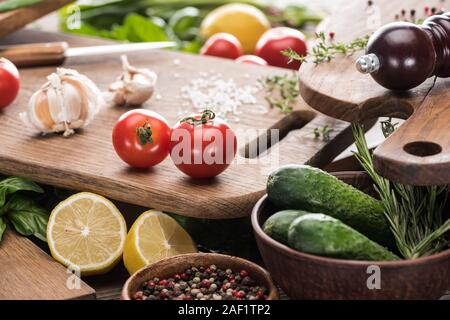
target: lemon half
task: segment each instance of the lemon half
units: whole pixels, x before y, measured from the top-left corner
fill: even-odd
[[[134,273],[145,266],[174,255],[197,252],[196,246],[190,236],[173,218],[159,211],[153,210],[149,210],[140,215],[131,228],[127,237],[124,250],[123,258],[125,266],[130,274]]]
[[[63,201],[55,207],[50,216],[47,228],[47,234],[48,244],[53,258],[62,264],[84,275],[102,274],[108,272],[120,261],[125,243],[127,229],[124,218],[114,204],[105,198],[96,194],[85,192],[74,195]]]

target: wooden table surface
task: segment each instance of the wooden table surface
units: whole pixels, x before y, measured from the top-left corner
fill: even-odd
[[[67,139],[59,135],[38,136],[30,132],[24,132],[18,114],[24,111],[30,97],[45,81],[45,77],[55,70],[54,66],[21,70],[22,84],[21,93],[15,103],[0,114],[0,124],[4,133],[0,155],[0,172],[13,175],[24,175],[36,181],[70,189],[96,192],[112,199],[194,217],[209,218],[231,218],[249,215],[252,207],[264,192],[267,176],[272,170],[281,165],[293,163],[307,163],[320,167],[329,163],[353,141],[348,123],[314,113],[300,100],[294,111],[288,115],[283,114],[277,109],[272,109],[266,114],[257,113],[258,107],[254,105],[243,106],[239,122],[230,122],[238,134],[238,148],[237,161],[216,179],[196,180],[187,177],[178,170],[169,158],[150,170],[132,170],[116,154],[112,146],[111,131],[119,116],[130,109],[115,107],[103,108],[92,123],[82,131]],[[173,125],[180,118],[179,110],[193,107],[183,105],[180,89],[203,72],[217,74],[226,79],[233,79],[238,85],[255,84],[262,76],[287,74],[287,69],[237,64],[230,60],[184,54],[166,50],[154,50],[150,52],[129,53],[129,59],[133,65],[154,69],[158,75],[157,92],[162,98],[150,100],[144,107],[159,112]],[[75,58],[68,60],[64,67],[73,68],[93,79],[103,91],[121,72],[119,54],[106,56]],[[245,153],[245,147],[249,141],[244,137],[248,130],[261,130],[255,134],[264,135],[269,128],[276,128],[286,135],[281,141],[255,158],[250,159]],[[100,44],[106,41],[40,32],[29,36],[14,35],[3,39],[3,43],[20,42],[28,40],[37,41],[66,40],[73,46]],[[330,141],[314,138],[313,130],[327,125],[333,128]],[[262,91],[256,95],[258,104],[267,105]]]

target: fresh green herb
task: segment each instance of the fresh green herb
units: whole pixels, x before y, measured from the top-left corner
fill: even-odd
[[[380,121],[382,131],[385,138],[389,137],[395,130],[396,128],[399,124],[398,122],[394,123],[392,123],[392,119],[391,117],[386,120],[384,120]]]
[[[25,192],[44,193],[43,189],[32,181],[17,177],[11,177],[0,181],[0,241],[8,225],[10,225],[19,233],[26,236],[32,235],[43,241],[46,241],[46,229],[48,218],[48,214],[46,210],[41,207],[24,193],[18,192]]]
[[[44,0],[5,0],[7,1],[0,2],[0,12],[4,12],[13,10],[33,5],[43,1]]]
[[[30,236],[32,235],[41,240],[46,242],[46,228],[49,216],[46,210],[36,205],[34,201],[20,194],[14,194],[9,201],[6,207],[7,217],[17,232],[25,236]]]
[[[126,40],[136,42],[167,41],[168,37],[162,28],[153,21],[137,14],[131,14],[126,17],[122,26],[115,26],[111,32],[111,36],[115,39],[122,40]]]
[[[321,137],[324,142],[326,142],[330,141],[330,134],[335,130],[328,125],[326,125],[324,126],[319,128],[315,128],[313,131],[313,132],[315,139],[319,139]]]
[[[446,203],[449,186],[436,186],[424,187],[403,185],[398,183],[393,183],[377,174],[374,168],[372,156],[370,152],[365,139],[363,127],[358,124],[352,124],[353,132],[357,149],[355,155],[363,167],[373,180],[375,189],[379,195],[385,210],[385,215],[390,225],[396,240],[398,250],[404,258],[411,259],[427,256],[438,252],[449,246],[449,242],[445,238],[445,234],[450,231],[450,218],[443,223],[443,214],[444,204]]]
[[[298,79],[296,73],[290,73],[292,74],[268,76],[258,80],[263,86],[266,92],[265,99],[269,104],[271,108],[276,108],[280,109],[284,113],[289,113],[292,111],[295,104],[300,93]]]
[[[348,43],[342,43],[334,41],[334,35],[332,32],[328,37],[322,32],[317,35],[317,44],[313,47],[312,52],[305,56],[302,56],[290,48],[280,52],[289,59],[288,63],[294,62],[294,60],[302,62],[312,62],[316,64],[330,61],[340,54],[345,55],[350,55],[365,48],[369,39],[370,35],[367,35],[363,37],[357,38]]]
[[[43,193],[43,189],[39,186],[33,182],[29,180],[17,177],[10,177],[0,181],[0,208],[4,206],[6,201],[7,196],[14,193],[18,191],[31,191],[39,193]]]

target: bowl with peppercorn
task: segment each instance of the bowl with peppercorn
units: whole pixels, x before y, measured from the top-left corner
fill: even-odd
[[[450,250],[445,248],[440,252],[413,259],[401,259],[398,251],[391,247],[376,244],[366,237],[363,239],[352,231],[352,237],[344,237],[344,232],[349,229],[338,220],[325,215],[278,207],[269,199],[268,195],[264,195],[254,207],[251,220],[257,244],[265,266],[275,281],[291,299],[297,299],[415,299],[440,299],[450,287]],[[373,186],[373,181],[365,172],[342,172],[332,174],[337,178],[365,193],[376,197]],[[375,251],[382,252],[382,259],[372,258]],[[291,240],[302,241],[304,251]],[[282,237],[287,227],[288,242]],[[449,211],[450,203],[446,203],[445,213]],[[317,222],[325,221],[332,224],[317,224]],[[362,250],[356,255],[355,247]],[[317,250],[309,250],[313,245]],[[386,255],[388,249],[393,251]],[[329,225],[336,229],[330,230]]]
[[[124,285],[121,296],[121,300],[277,300],[279,296],[278,291],[268,272],[258,265],[242,258],[214,253],[197,253],[179,255],[165,259],[145,267],[131,276]]]

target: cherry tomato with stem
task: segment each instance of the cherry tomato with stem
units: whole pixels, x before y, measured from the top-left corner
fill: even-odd
[[[256,55],[257,55],[267,61],[269,65],[297,70],[298,70],[302,62],[298,61],[294,61],[289,64],[289,58],[283,55],[280,51],[286,50],[290,48],[301,56],[307,56],[307,43],[304,34],[298,30],[286,27],[276,27],[265,32],[258,41],[256,47]]]
[[[235,59],[243,54],[243,49],[241,44],[237,38],[234,35],[226,33],[217,33],[210,37],[202,47],[200,51],[200,55],[206,55],[219,57],[231,59]]]
[[[116,152],[123,161],[133,167],[144,169],[157,165],[165,159],[169,153],[169,146],[171,129],[168,123],[164,117],[157,113],[146,109],[136,109],[127,112],[120,117],[113,129],[112,136],[113,145]]]
[[[18,94],[20,86],[20,82],[19,71],[13,63],[8,60],[4,58],[0,58],[0,110],[7,107],[14,101]]]
[[[215,177],[227,169],[234,159],[236,154],[237,146],[237,141],[235,133],[225,121],[215,116],[215,113],[210,110],[206,110],[201,113],[182,119],[173,127],[169,149],[172,160],[179,170],[191,177],[199,179]]]

